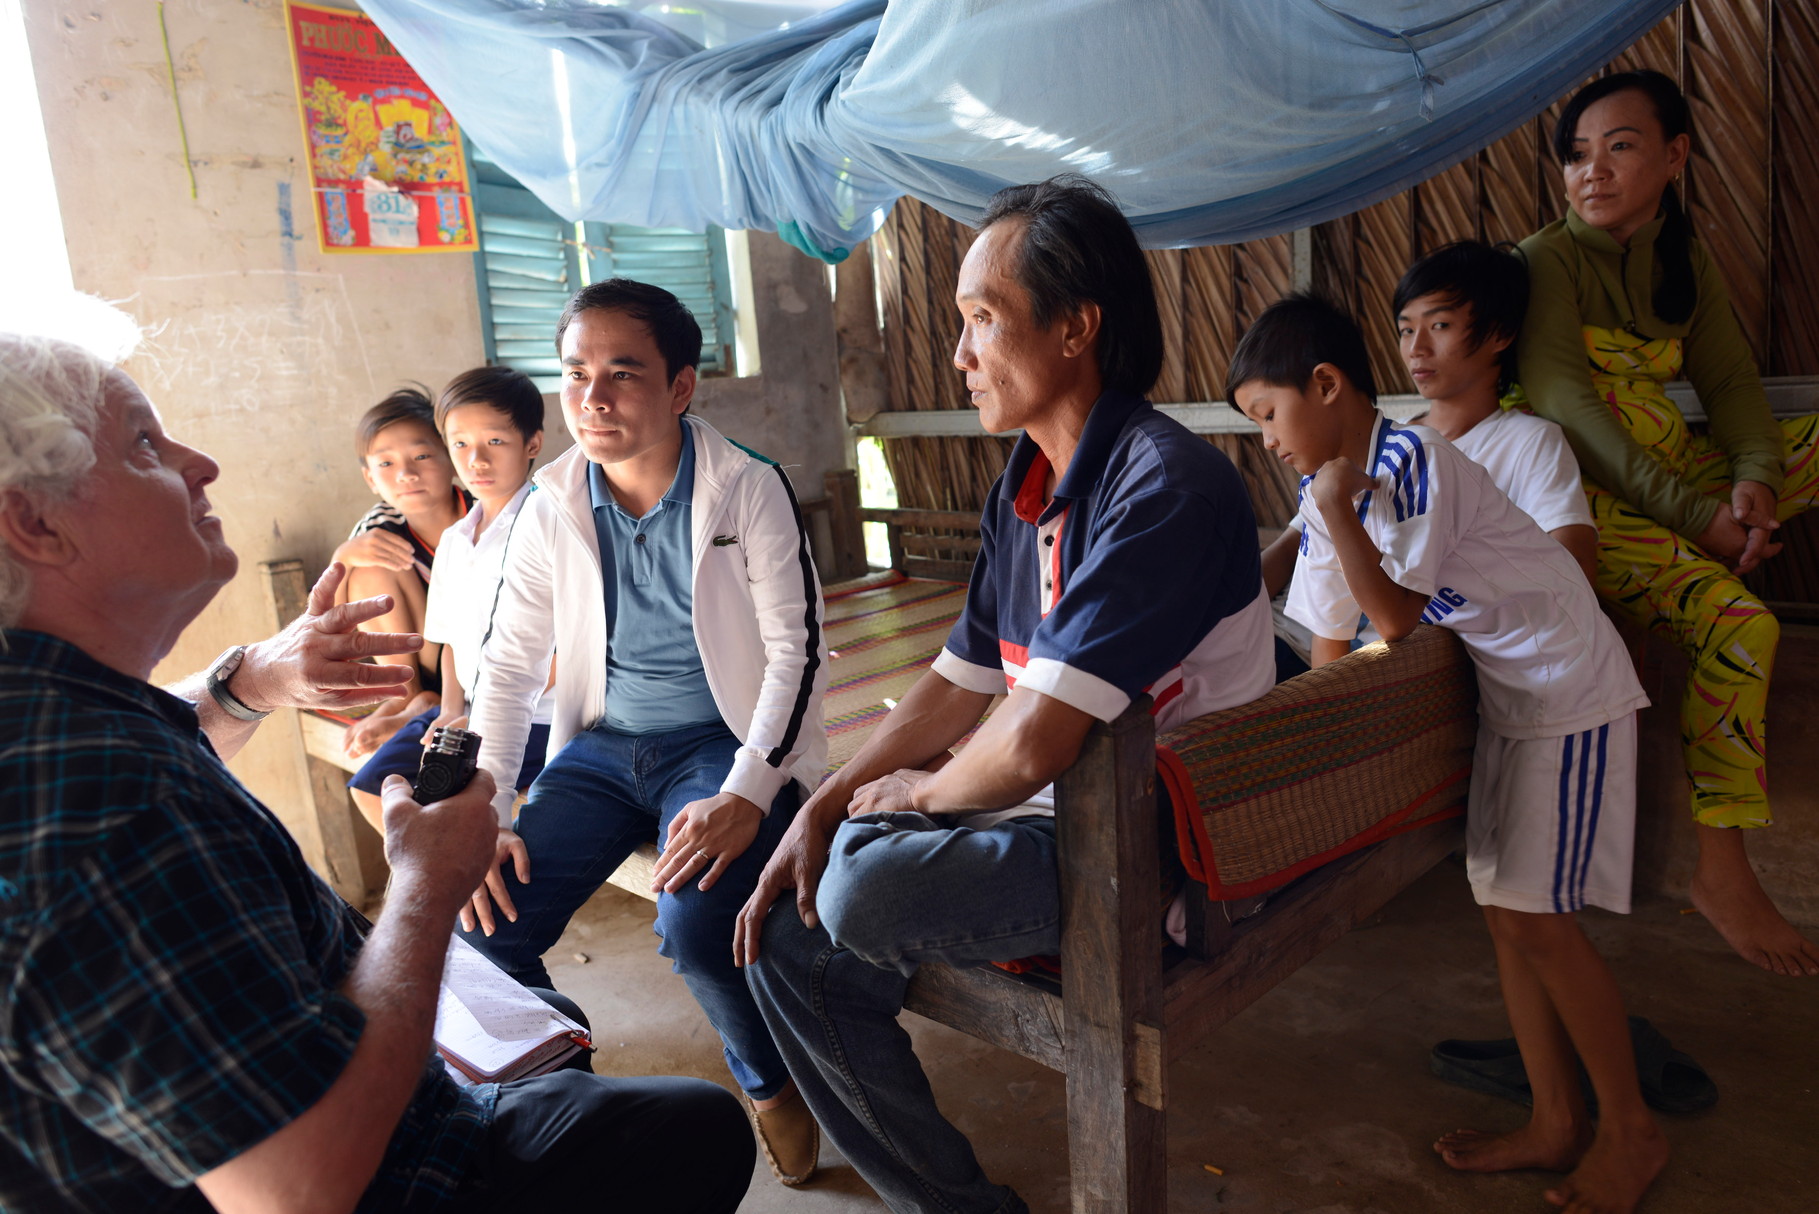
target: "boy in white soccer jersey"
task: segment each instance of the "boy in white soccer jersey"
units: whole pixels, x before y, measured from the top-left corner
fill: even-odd
[[[1392,644],[1424,620],[1456,631],[1475,661],[1480,691],[1480,721],[1468,810],[1467,868],[1495,944],[1505,1001],[1534,1094],[1529,1124],[1506,1135],[1457,1130],[1434,1144],[1449,1166],[1478,1172],[1538,1167],[1572,1173],[1548,1198],[1574,1212],[1630,1211],[1664,1165],[1669,1148],[1641,1098],[1623,1006],[1614,979],[1572,915],[1588,903],[1627,913],[1634,828],[1635,711],[1647,703],[1623,647],[1571,557],[1493,484],[1488,473],[1428,428],[1397,426],[1379,413],[1362,335],[1351,318],[1321,299],[1292,295],[1266,310],[1240,342],[1228,374],[1227,397],[1262,428],[1266,445],[1301,473],[1305,532],[1287,610],[1314,632],[1314,665],[1345,655],[1362,609]],[[1601,1108],[1595,1135],[1580,1094],[1575,1051],[1591,1077]]]
[[[1576,460],[1558,424],[1501,404],[1514,379],[1514,346],[1527,306],[1528,278],[1519,260],[1478,241],[1462,241],[1441,247],[1414,262],[1399,282],[1392,300],[1400,352],[1418,392],[1430,406],[1415,422],[1434,429],[1489,472],[1493,483],[1572,555],[1590,583],[1594,576],[1597,537]],[[1272,597],[1281,592],[1293,572],[1301,531],[1299,517],[1263,553],[1266,584]]]

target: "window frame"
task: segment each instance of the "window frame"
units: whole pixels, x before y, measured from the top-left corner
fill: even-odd
[[[701,235],[678,229],[649,229],[631,225],[584,221],[577,225],[564,220],[468,142],[467,149],[479,246],[472,255],[485,359],[490,364],[516,365],[510,358],[501,360],[489,273],[483,216],[556,223],[563,232],[565,274],[569,284],[596,282],[621,271],[619,257],[637,259],[662,254],[661,250],[626,248],[630,244],[671,240],[700,241],[712,314],[704,315],[699,291],[688,291],[698,320],[704,321],[701,376],[736,376],[736,320],[725,230],[711,226]],[[547,370],[525,369],[546,393],[560,390],[560,366]],[[635,265],[626,274],[642,281],[654,281],[682,297],[689,284],[678,290],[676,281],[661,274],[644,276]],[[555,359],[552,330],[550,359]]]

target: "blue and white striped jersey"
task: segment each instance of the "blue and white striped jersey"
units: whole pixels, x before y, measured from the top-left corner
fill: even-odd
[[[1641,708],[1648,703],[1624,647],[1572,557],[1497,487],[1488,472],[1427,426],[1400,426],[1379,414],[1371,437],[1373,488],[1358,496],[1357,509],[1367,533],[1382,555],[1382,568],[1397,584],[1431,598],[1422,618],[1459,633],[1478,669],[1481,720],[1496,733],[1511,738],[1550,737],[1585,731]],[[1320,512],[1304,501],[1302,545],[1286,611],[1321,637],[1346,641],[1356,634],[1360,613]]]

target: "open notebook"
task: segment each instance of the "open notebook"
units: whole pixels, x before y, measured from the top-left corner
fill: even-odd
[[[579,1050],[592,1047],[585,1029],[538,998],[456,934],[450,938],[433,1039],[452,1075],[459,1083],[497,1083],[542,1074],[554,1069]]]

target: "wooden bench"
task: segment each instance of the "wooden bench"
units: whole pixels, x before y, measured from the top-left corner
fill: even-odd
[[[1463,842],[1459,817],[1401,833],[1326,864],[1261,896],[1221,904],[1190,883],[1186,948],[1164,947],[1157,900],[1162,823],[1156,806],[1157,740],[1147,700],[1140,700],[1112,724],[1093,727],[1075,764],[1055,783],[1062,914],[1062,975],[1014,974],[995,967],[923,966],[909,985],[906,1008],[1065,1074],[1073,1211],[1147,1213],[1167,1209],[1167,1065],[1388,902]],[[1361,723],[1352,707],[1372,688],[1446,699],[1447,706],[1420,738],[1392,739],[1336,772],[1310,764],[1275,781],[1251,772],[1242,808],[1313,792],[1317,782],[1357,800],[1375,800],[1380,818],[1417,806],[1425,821],[1462,811],[1476,718],[1471,661],[1451,633],[1425,626],[1399,647],[1377,645],[1279,686],[1257,703],[1202,719],[1196,732],[1242,736],[1260,721],[1298,716],[1311,730],[1301,747],[1312,750],[1324,730],[1357,730]],[[977,519],[959,512],[864,509],[860,518],[887,525],[893,567],[964,581],[977,542],[951,536],[977,529]],[[632,891],[647,897],[648,874]]]
[[[1459,818],[1403,833],[1324,865],[1264,896],[1222,905],[1190,886],[1188,947],[1164,946],[1157,897],[1160,880],[1156,734],[1146,698],[1110,725],[1094,726],[1077,762],[1055,783],[1062,912],[1062,975],[1014,974],[995,967],[923,966],[909,985],[906,1009],[1065,1073],[1073,1210],[1144,1214],[1167,1209],[1167,1066],[1390,900],[1462,844]],[[1326,702],[1332,720],[1361,724],[1332,693],[1359,662],[1378,662],[1372,680],[1393,681],[1406,674],[1410,657],[1382,645],[1283,684],[1258,704],[1266,709]],[[613,883],[647,899],[655,849],[640,849],[614,876]],[[1470,679],[1469,660],[1450,633],[1428,628],[1406,645],[1445,648],[1456,678]],[[1408,804],[1433,791],[1430,785],[1378,783],[1384,803]],[[1466,783],[1460,779],[1422,809],[1425,816],[1463,806]],[[1476,718],[1454,720],[1453,748],[1468,757]],[[1237,726],[1256,715],[1254,705],[1219,715]],[[1375,757],[1386,770],[1398,762],[1393,744]]]
[[[1404,833],[1326,864],[1264,896],[1221,905],[1190,884],[1187,948],[1164,947],[1156,898],[1159,876],[1156,737],[1147,702],[1140,701],[1110,725],[1094,726],[1076,763],[1055,784],[1063,926],[1060,976],[1010,974],[996,968],[923,967],[910,986],[907,1008],[1066,1074],[1072,1210],[1142,1213],[1167,1209],[1167,1066],[1382,906],[1462,843],[1458,819]],[[1371,678],[1392,682],[1404,675],[1411,655],[1380,647],[1279,685],[1263,702],[1203,719],[1203,725],[1240,730],[1261,711],[1323,704],[1332,724],[1361,725],[1334,689],[1357,677],[1358,664],[1375,661]],[[1433,629],[1412,640],[1423,648],[1445,647],[1454,678],[1470,679],[1469,662],[1452,634]],[[1399,788],[1390,777],[1373,786],[1386,805],[1415,803],[1433,789],[1413,784]],[[1452,747],[1468,760],[1475,719],[1454,721]],[[1466,783],[1458,781],[1422,813],[1462,807]],[[1379,771],[1395,769],[1394,748],[1376,756]]]

